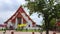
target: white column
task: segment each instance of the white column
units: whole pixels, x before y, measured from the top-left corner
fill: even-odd
[[[12,26],[11,21],[11,19],[8,23],[7,28],[8,26],[8,30],[11,24]]]
[[[18,22],[16,17],[15,28],[16,30],[18,23]]]
[[[23,17],[21,20],[21,24],[23,24]]]

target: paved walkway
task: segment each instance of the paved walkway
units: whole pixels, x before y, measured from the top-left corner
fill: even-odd
[[[20,32],[14,31],[13,30],[14,34],[32,34],[32,32]],[[5,34],[11,34],[12,31],[8,31],[8,29]],[[3,34],[4,31],[0,31],[0,34]],[[50,30],[49,34],[53,34],[52,30],[51,32]],[[36,34],[41,34],[38,32],[33,32]],[[60,34],[60,32],[56,32],[56,34]],[[45,34],[45,32],[42,33]]]

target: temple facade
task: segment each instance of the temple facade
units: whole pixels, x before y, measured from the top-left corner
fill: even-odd
[[[16,12],[14,12],[16,13],[12,15],[8,20],[3,23],[6,24],[7,24],[7,28],[10,29],[11,28],[16,29],[18,26],[18,24],[27,24],[24,28],[32,29],[36,28],[36,24],[29,16],[29,14],[28,16],[22,7],[21,5]]]

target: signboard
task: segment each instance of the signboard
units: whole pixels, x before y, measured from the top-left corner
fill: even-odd
[[[27,25],[28,24],[18,24],[18,27],[23,27]]]

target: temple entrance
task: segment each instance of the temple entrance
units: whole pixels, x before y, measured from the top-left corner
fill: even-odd
[[[17,18],[18,24],[21,24],[22,22],[22,18]]]
[[[9,30],[13,30],[14,29],[13,26],[8,27],[11,29]]]

